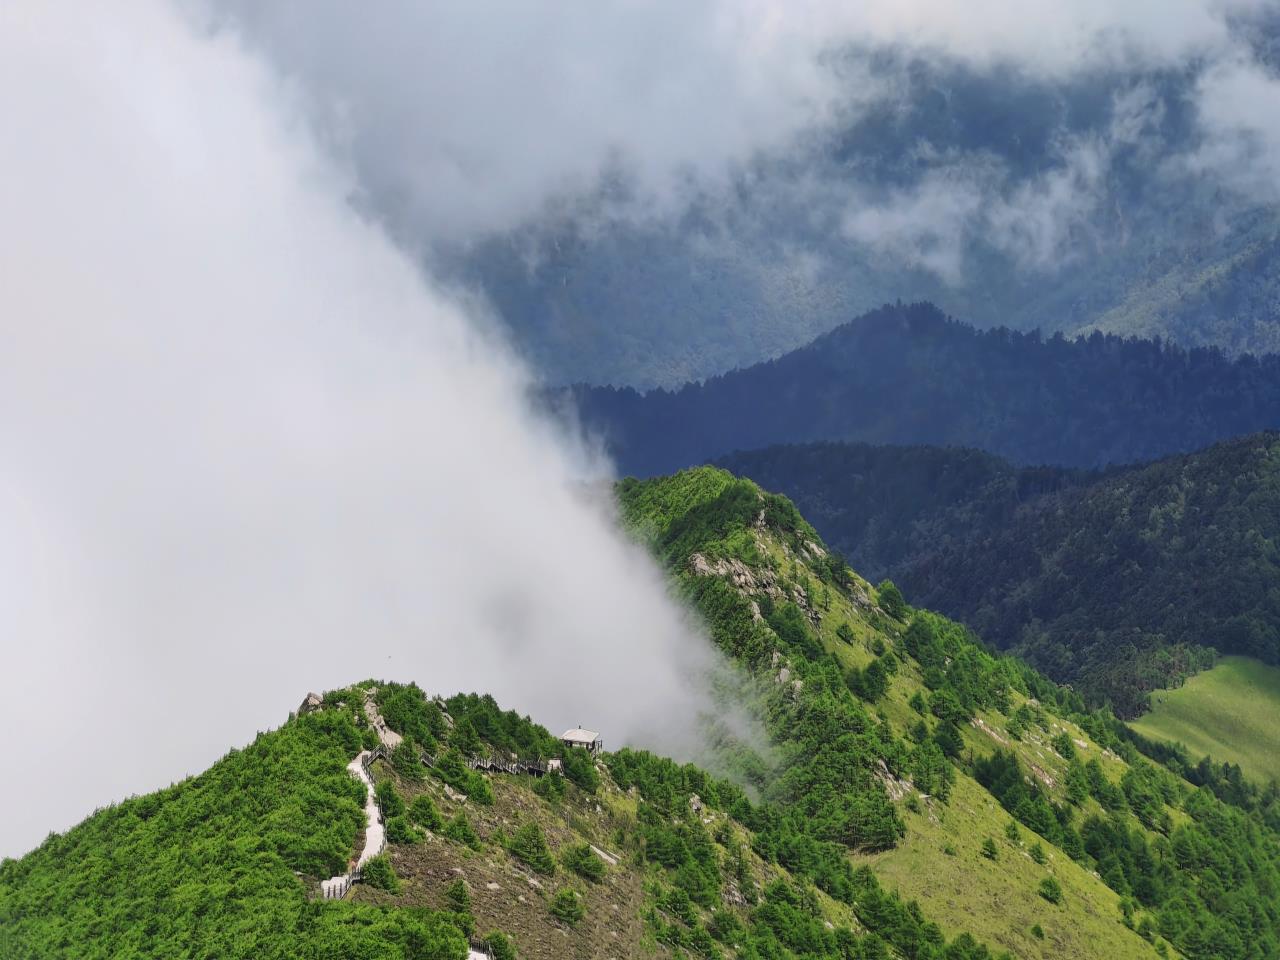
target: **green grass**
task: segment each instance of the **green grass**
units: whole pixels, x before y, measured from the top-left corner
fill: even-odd
[[[932,804],[920,814],[908,814],[908,836],[894,849],[857,860],[871,863],[882,884],[924,904],[928,914],[949,934],[967,930],[996,950],[1008,950],[1018,957],[1039,960],[1116,960],[1158,957],[1153,946],[1122,925],[1119,897],[1093,875],[1046,841],[1041,841],[1049,859],[1044,866],[1036,864],[1028,853],[1038,836],[1021,826],[1022,840],[1014,846],[1003,833],[1011,817],[969,776],[959,776],[949,805]],[[1056,877],[1064,890],[1063,905],[1053,907],[1037,894],[1038,884],[1046,876]],[[986,837],[994,839],[999,858],[991,862],[980,851]],[[1038,940],[1030,932],[1035,923],[1044,928],[1046,939]]]
[[[1130,724],[1138,733],[1154,739],[1184,743],[1193,759],[1208,754],[1217,762],[1228,761],[1239,765],[1246,776],[1261,783],[1280,778],[1280,669],[1245,657],[1225,657],[1212,669],[1189,679],[1182,688],[1154,693],[1152,711]]]

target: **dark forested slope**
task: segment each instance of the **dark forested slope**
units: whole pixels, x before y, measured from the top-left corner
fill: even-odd
[[[901,446],[834,442],[777,445],[750,451],[738,451],[717,459],[714,464],[788,496],[831,545],[842,552],[852,567],[874,580],[904,577],[914,564],[937,553],[943,546],[997,529],[1012,520],[1019,508],[1040,496],[1091,482],[1104,475],[1101,471],[1055,467],[1017,467],[999,456],[964,447]]]
[[[1190,454],[1098,475],[1042,468],[1021,470],[990,456],[966,450],[876,448],[834,444],[776,448],[725,458],[724,465],[793,496],[831,543],[879,574],[892,576],[914,600],[966,621],[993,643],[1019,649],[1041,669],[1111,702],[1126,715],[1143,709],[1149,689],[1168,684],[1206,661],[1200,647],[1280,661],[1280,437],[1268,432],[1227,442]]]
[[[1156,341],[1130,340],[1098,334],[1077,341],[999,330],[981,331],[950,319],[930,304],[887,306],[858,318],[781,358],[668,392],[579,386],[573,390],[585,426],[603,435],[623,471],[643,476],[708,461],[733,451],[783,443],[828,440],[972,446],[1023,464],[1046,463],[1090,467],[1143,460],[1196,449],[1219,440],[1280,425],[1280,357],[1229,359],[1215,350],[1189,350]]]

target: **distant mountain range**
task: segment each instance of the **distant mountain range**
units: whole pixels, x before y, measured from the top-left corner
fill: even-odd
[[[982,331],[948,317],[930,303],[885,306],[849,322],[785,356],[670,391],[584,386],[570,388],[585,428],[602,436],[624,474],[651,475],[709,461],[733,452],[781,443],[840,440],[898,444],[959,445],[983,449],[1023,465],[1046,464],[1091,468],[1147,460],[1200,448],[1223,439],[1280,426],[1280,356],[1230,358],[1214,349],[1187,349],[1159,341],[1127,339],[1098,333],[1076,339],[997,329]]]
[[[790,496],[828,541],[872,577],[892,576],[910,599],[964,621],[990,642],[1018,651],[1037,667],[1132,716],[1146,707],[1147,691],[1172,684],[1206,663],[1203,647],[1280,662],[1280,436],[1267,432],[1222,443],[1196,453],[1102,473],[1048,468],[1021,468],[974,450],[827,444],[776,447],[724,457],[719,464]]]
[[[731,189],[699,198],[680,217],[613,218],[608,197],[579,219],[567,214],[486,241],[459,253],[452,268],[463,282],[484,290],[519,346],[547,380],[669,388],[784,354],[887,300],[930,300],[983,329],[999,326],[1071,335],[1099,331],[1258,354],[1280,350],[1280,216],[1266,191],[1237,189],[1189,163],[1201,148],[1195,91],[1204,77],[1193,70],[1037,78],[998,65],[983,69],[885,52],[874,60],[876,76],[891,77],[896,95],[850,118],[847,127],[757,163]],[[1274,44],[1275,20],[1258,29],[1259,38]]]

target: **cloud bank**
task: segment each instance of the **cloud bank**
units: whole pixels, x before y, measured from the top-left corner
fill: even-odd
[[[1273,173],[1280,161],[1280,89],[1252,42],[1274,0],[984,1],[962,4],[929,0],[799,0],[710,0],[532,6],[512,0],[478,5],[379,4],[374,12],[334,0],[261,4],[245,0],[210,0],[209,21],[238,32],[293,79],[309,115],[331,146],[351,158],[369,206],[392,226],[399,241],[421,253],[564,217],[591,220],[676,219],[711,196],[729,204],[735,189],[785,190],[785,182],[761,183],[760,163],[823,151],[868,112],[916,95],[899,68],[914,59],[989,74],[1001,70],[1011,84],[1070,84],[1082,77],[1115,74],[1115,118],[1087,136],[1064,128],[1043,170],[1015,171],[987,151],[938,152],[913,180],[886,193],[849,165],[824,171],[823,201],[840,203],[832,236],[956,281],[973,235],[987,236],[1022,267],[1050,269],[1106,200],[1110,158],[1131,144],[1114,136],[1144,73],[1170,71],[1204,76],[1190,93],[1198,124],[1182,166],[1254,195],[1257,169]],[[1150,134],[1144,140],[1156,151],[1173,147]]]
[[[832,240],[958,281],[977,236],[1027,269],[1052,269],[1109,205],[1118,159],[1137,151],[1152,170],[1200,179],[1259,201],[1280,203],[1280,86],[1256,30],[1278,6],[1269,0],[981,1],[960,6],[935,0],[622,2],[539,7],[514,1],[462,4],[138,0],[125,15],[63,0],[23,0],[0,7],[0,330],[0,668],[11,689],[0,702],[0,742],[45,789],[38,807],[16,793],[0,802],[0,851],[17,851],[100,803],[198,769],[226,747],[273,723],[301,692],[373,674],[416,679],[429,689],[482,688],[550,723],[599,723],[612,744],[631,737],[677,746],[699,703],[694,678],[711,665],[705,643],[667,600],[648,560],[616,537],[589,487],[605,468],[524,410],[525,373],[475,314],[424,280],[417,263],[561,217],[598,226],[704,220],[703,239],[764,235],[780,253],[770,290],[833,270],[817,240]],[[874,177],[875,144],[840,142],[864,120],[913,108],[912,63],[919,60],[1053,88],[1092,75],[1121,74],[1099,125],[1054,130],[1042,164],[1023,170],[998,151],[927,142],[911,144]],[[1185,104],[1163,103],[1143,74],[1188,74]],[[1175,149],[1160,131],[1162,112],[1179,105],[1191,120]],[[764,206],[793,232],[749,222]],[[924,92],[945,102],[951,90],[926,78]],[[726,257],[758,254],[730,242]]]
[[[358,185],[315,144],[289,90],[224,32],[213,36],[160,0],[137,0],[128,10],[45,0],[0,9],[0,321],[0,676],[0,749],[20,776],[0,798],[0,853],[17,854],[101,804],[199,770],[229,747],[280,721],[304,694],[370,676],[419,681],[428,691],[484,690],[550,724],[598,726],[612,745],[635,739],[680,751],[701,702],[701,676],[715,665],[708,644],[670,601],[648,557],[615,534],[597,488],[603,468],[525,410],[525,372],[347,201]]]

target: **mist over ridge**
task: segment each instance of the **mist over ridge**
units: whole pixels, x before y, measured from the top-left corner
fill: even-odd
[[[347,204],[353,181],[317,147],[284,86],[228,34],[210,35],[160,0],[134,4],[127,24],[106,9],[59,2],[8,7],[0,17],[0,151],[7,160],[0,192],[0,462],[0,672],[10,683],[0,711],[0,745],[26,757],[23,782],[40,784],[41,802],[14,788],[0,804],[0,851],[16,855],[100,805],[198,771],[228,748],[281,721],[303,693],[370,676],[415,680],[431,691],[484,690],[550,724],[593,723],[616,747],[635,739],[687,753],[713,655],[695,624],[669,600],[652,561],[614,529],[608,499],[588,492],[609,478],[609,465],[526,410],[527,374],[476,309],[428,284],[378,227]],[[617,696],[617,677],[645,695]]]

